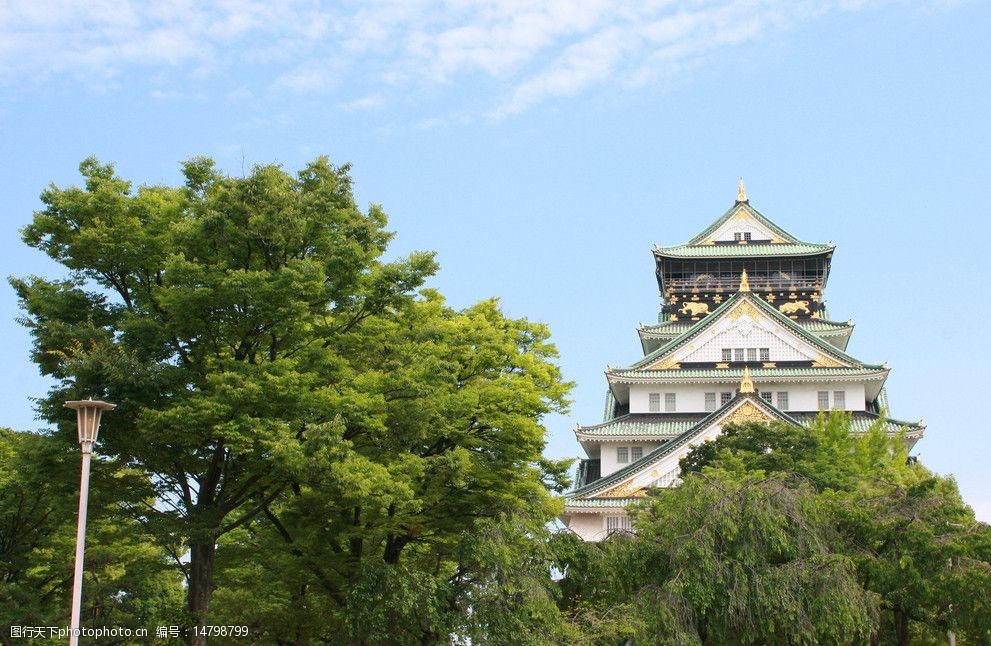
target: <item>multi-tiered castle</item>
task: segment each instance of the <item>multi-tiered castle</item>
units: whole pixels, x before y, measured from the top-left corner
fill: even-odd
[[[589,457],[580,462],[575,490],[566,494],[563,522],[585,540],[597,540],[630,526],[624,508],[651,487],[678,484],[679,462],[695,444],[714,438],[723,426],[733,422],[778,420],[807,426],[822,411],[837,409],[852,413],[854,432],[862,432],[888,410],[885,386],[889,365],[865,363],[845,353],[853,328],[853,321],[837,322],[828,318],[823,295],[835,246],[804,242],[780,228],[749,204],[742,180],[735,205],[687,244],[654,248],[657,278],[663,303],[658,324],[638,328],[644,357],[628,367],[607,368],[608,390],[603,422],[576,428],[576,437]],[[887,418],[891,434],[906,429],[906,440],[913,444],[924,434],[924,422],[910,423]]]

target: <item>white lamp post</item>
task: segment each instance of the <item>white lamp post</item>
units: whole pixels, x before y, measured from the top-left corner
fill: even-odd
[[[91,453],[98,434],[102,412],[114,409],[117,405],[90,399],[79,401],[66,401],[64,405],[77,411],[78,438],[82,452],[82,465],[76,545],[72,602],[70,646],[77,646],[80,620],[83,564]]]

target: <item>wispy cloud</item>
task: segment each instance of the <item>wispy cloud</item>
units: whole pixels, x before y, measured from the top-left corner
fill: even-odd
[[[150,5],[133,0],[58,0],[42,3],[0,0],[0,82],[14,84],[66,75],[85,80],[113,79],[134,72],[200,79],[240,73],[237,84],[247,83],[253,94],[270,89],[300,93],[349,92],[358,98],[336,102],[341,110],[365,110],[383,107],[393,100],[413,101],[435,88],[463,84],[489,103],[474,109],[492,118],[504,118],[548,101],[611,85],[628,88],[649,83],[695,64],[717,51],[765,38],[831,11],[857,11],[883,0],[651,0],[636,3],[625,0],[370,0],[336,3],[313,0],[221,0],[210,4],[186,0],[160,0]]]

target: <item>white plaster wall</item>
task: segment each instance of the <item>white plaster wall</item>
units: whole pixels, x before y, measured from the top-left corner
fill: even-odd
[[[608,513],[589,513],[573,514],[568,517],[567,522],[568,527],[586,541],[597,541],[606,538],[605,519],[606,515],[620,515],[621,512],[614,510],[608,510]]]
[[[772,239],[776,237],[771,231],[748,216],[744,219],[737,220],[735,214],[714,233],[713,239],[719,241],[734,241],[734,232],[751,232],[753,240],[762,240]]]
[[[757,389],[761,392],[770,392],[775,393],[772,403],[777,406],[777,398],[776,393],[780,391],[788,391],[789,411],[819,411],[818,400],[818,391],[828,391],[830,395],[830,408],[834,407],[833,401],[834,391],[845,391],[845,406],[842,410],[851,411],[861,411],[866,410],[866,397],[864,385],[859,383],[756,383]]]
[[[631,385],[630,390],[630,413],[649,413],[649,393],[660,393],[660,413],[666,413],[664,403],[664,393],[676,393],[676,412],[695,412],[704,410],[704,391],[703,386],[695,385]],[[735,390],[736,386],[730,387],[727,383],[726,391]]]
[[[770,352],[769,361],[801,361],[814,360],[820,353],[814,348],[794,335],[783,330],[781,324],[762,314],[756,320],[748,316],[740,317],[736,322],[725,318],[715,324],[704,338],[697,339],[674,353],[675,360],[683,362],[722,362],[722,348],[768,348]]]
[[[617,463],[617,447],[624,447],[631,448],[634,446],[643,446],[643,456],[660,446],[659,442],[650,443],[646,442],[611,441],[600,444],[600,471],[602,478],[628,465],[632,460],[625,463]]]
[[[735,397],[739,383],[734,380],[729,380],[725,383],[717,384],[676,385],[631,385],[630,390],[630,413],[649,413],[649,394],[653,392],[661,394],[661,413],[664,413],[664,393],[671,392],[676,393],[676,412],[692,413],[705,412],[705,392],[717,392],[717,408],[720,404],[720,392],[732,392]],[[818,411],[818,391],[829,390],[831,407],[834,391],[841,390],[845,392],[845,411],[861,411],[866,409],[866,397],[864,383],[788,383],[776,382],[772,383],[755,380],[756,389],[761,392],[770,392],[787,391],[789,395],[789,411]],[[771,403],[777,404],[776,394]]]

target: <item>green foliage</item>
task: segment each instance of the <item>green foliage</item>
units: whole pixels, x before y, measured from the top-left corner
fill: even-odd
[[[558,614],[550,596],[549,555],[541,556],[545,525],[561,511],[543,481],[559,481],[566,465],[541,460],[544,431],[538,420],[549,411],[562,409],[568,385],[561,382],[544,326],[504,318],[491,300],[459,312],[447,308],[436,294],[426,292],[423,299],[390,319],[370,321],[363,336],[354,338],[349,356],[364,359],[354,367],[349,412],[328,425],[306,428],[296,454],[280,460],[295,484],[231,543],[221,547],[221,569],[233,585],[218,590],[218,613],[249,620],[236,600],[247,591],[270,600],[294,626],[312,626],[315,634],[352,643],[398,642],[449,642],[452,634],[497,642],[501,635],[522,635],[522,626],[553,626]],[[223,556],[230,550],[251,551],[255,546],[279,555],[273,566],[291,586],[271,585],[272,575],[238,574],[240,558]]]
[[[579,586],[572,603],[589,643],[605,643],[626,637],[638,643],[719,644],[792,644],[841,643],[867,639],[873,620],[875,600],[858,585],[850,560],[831,551],[833,531],[810,485],[794,477],[714,471],[689,477],[679,488],[658,491],[656,496],[635,511],[636,537],[615,537],[605,541],[605,549],[589,546],[588,551],[600,551],[595,574],[606,578],[596,587]],[[629,617],[624,625],[615,619],[622,614]]]
[[[188,547],[188,608],[193,621],[248,623],[259,638],[291,643],[330,642],[379,643],[387,632],[409,642],[449,641],[454,633],[479,641],[524,625],[553,626],[547,558],[538,549],[544,526],[560,510],[548,491],[565,488],[567,463],[542,460],[544,414],[565,410],[567,393],[545,325],[504,317],[493,299],[456,312],[422,282],[437,269],[430,253],[420,253],[389,263],[380,260],[391,237],[381,207],[356,208],[348,166],[334,167],[321,157],[294,176],[275,166],[258,166],[245,178],[226,177],[207,158],[196,158],[184,164],[185,187],[134,187],[92,158],[80,165],[85,187],[49,188],[23,239],[69,269],[66,280],[12,279],[34,340],[33,358],[58,384],[39,407],[67,441],[75,426],[60,402],[91,395],[119,404],[102,429],[100,452],[133,466],[156,487],[156,501],[139,515],[163,545]],[[506,563],[530,561],[538,573],[524,576]]]
[[[79,469],[79,449],[44,436],[0,429],[0,628],[7,636],[11,625],[66,625],[68,621],[74,558]],[[175,623],[180,619],[183,593],[180,578],[168,561],[167,554],[126,510],[129,505],[140,504],[141,482],[135,474],[109,461],[98,460],[93,463],[81,616],[82,625],[91,627],[114,626],[137,628]]]
[[[807,430],[778,425],[753,424],[728,428],[716,441],[695,449],[682,462],[682,467],[694,472],[714,468],[746,471],[796,473],[813,484],[839,537],[835,548],[854,562],[861,586],[877,595],[885,612],[876,630],[884,639],[906,644],[911,633],[937,638],[952,629],[978,642],[988,638],[991,627],[986,610],[991,588],[991,561],[979,546],[988,529],[975,521],[972,511],[962,502],[954,480],[933,474],[920,465],[910,463],[903,437],[888,437],[881,421],[860,436],[849,434],[849,419],[841,413],[822,416]]]
[[[937,476],[909,460],[903,437],[889,437],[881,421],[862,435],[850,435],[850,417],[837,413],[821,417],[807,429],[780,424],[728,426],[716,440],[696,446],[681,462],[684,481],[679,488],[658,490],[642,504],[631,509],[636,535],[616,535],[597,545],[563,535],[551,542],[561,571],[561,609],[569,616],[582,644],[618,644],[632,638],[637,644],[812,643],[908,643],[913,640],[940,644],[950,630],[964,643],[986,643],[991,637],[991,567],[988,526],[976,522],[972,512],[963,502],[952,479]]]

